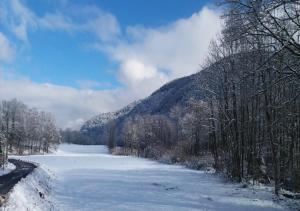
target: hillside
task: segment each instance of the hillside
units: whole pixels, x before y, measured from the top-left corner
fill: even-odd
[[[97,143],[103,143],[104,141],[104,137],[106,132],[106,128],[107,124],[113,120],[114,120],[129,113],[140,101],[136,101],[119,110],[115,112],[102,113],[90,119],[83,124],[80,130],[81,134],[88,139],[96,140]]]
[[[190,99],[200,100],[204,98],[203,92],[200,88],[200,84],[201,74],[197,73],[192,75],[174,80],[164,85],[160,88],[154,92],[148,97],[142,100],[138,101],[132,103],[120,110],[115,112],[105,113],[100,114],[92,118],[83,124],[80,130],[82,134],[91,138],[97,139],[99,143],[105,143],[106,141],[107,130],[106,129],[107,124],[114,120],[115,120],[116,124],[116,128],[120,130],[123,123],[125,119],[129,117],[133,117],[137,115],[146,115],[144,114],[154,115],[159,114],[168,116],[170,111],[174,106],[179,105],[184,107]]]
[[[174,80],[166,84],[153,93],[148,97],[143,100],[133,108],[131,112],[129,112],[127,116],[150,114],[152,115],[159,114],[168,115],[171,109],[176,105],[185,106],[188,100],[192,99],[199,100],[203,99],[203,93],[200,88],[200,84],[201,74],[197,73],[190,76],[185,77]]]

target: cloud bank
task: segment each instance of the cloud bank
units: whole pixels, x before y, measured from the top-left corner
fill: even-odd
[[[97,38],[91,45],[96,49],[106,54],[112,60],[118,64],[118,68],[113,72],[122,85],[122,88],[98,91],[91,89],[95,86],[100,86],[104,82],[80,81],[83,87],[79,89],[51,84],[39,84],[27,79],[8,79],[3,76],[0,80],[0,98],[5,99],[15,97],[23,101],[27,104],[54,113],[59,126],[63,128],[69,127],[76,128],[85,120],[98,113],[116,110],[135,100],[145,97],[165,83],[173,79],[197,72],[207,53],[209,44],[211,40],[221,28],[221,21],[217,11],[205,7],[188,18],[178,20],[172,23],[155,28],[148,28],[144,26],[128,26],[122,31],[117,19],[113,14],[106,12],[95,6],[87,6],[79,8],[75,6],[38,16],[18,0],[14,0],[0,4],[3,9],[5,5],[7,13],[0,16],[16,38],[24,42],[30,42],[28,30],[61,30],[70,33],[88,33],[93,35]],[[0,33],[0,60],[7,61],[12,59],[15,53],[12,46],[4,34]]]
[[[127,42],[120,42],[115,46],[111,46],[106,49],[109,55],[121,65],[117,73],[120,80],[131,89],[142,88],[138,96],[141,97],[148,95],[161,85],[173,79],[191,74],[200,70],[200,65],[207,55],[210,42],[212,39],[221,28],[221,23],[218,14],[213,10],[204,7],[201,11],[192,15],[190,18],[177,20],[177,21],[168,25],[157,28],[146,28],[139,26],[127,27],[127,35],[131,40]]]

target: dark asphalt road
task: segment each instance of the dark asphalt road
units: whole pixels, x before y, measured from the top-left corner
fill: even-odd
[[[37,166],[31,163],[26,162],[14,159],[9,159],[9,162],[13,163],[16,167],[17,168],[8,174],[1,176],[0,177],[0,195],[6,195],[14,186],[17,183],[23,178],[24,178],[34,170]]]

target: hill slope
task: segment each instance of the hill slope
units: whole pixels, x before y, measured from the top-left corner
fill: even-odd
[[[190,76],[185,77],[174,80],[166,84],[153,93],[148,97],[142,100],[133,103],[116,112],[106,113],[100,114],[87,121],[81,128],[81,133],[91,138],[97,139],[101,144],[106,142],[105,138],[107,134],[106,126],[114,119],[116,123],[117,132],[119,134],[125,119],[129,117],[133,117],[137,115],[146,115],[144,114],[154,115],[159,114],[168,116],[171,110],[174,106],[179,105],[185,107],[187,103],[190,99],[200,100],[204,98],[203,92],[200,88],[201,74],[197,73]]]
[[[137,115],[151,114],[152,115],[157,114],[168,115],[171,109],[176,105],[185,106],[188,100],[192,99],[199,100],[203,99],[203,93],[200,88],[199,83],[200,83],[201,75],[198,73],[190,76],[185,77],[177,79],[166,84],[152,94],[148,97],[143,100],[132,109],[128,114],[128,116]]]
[[[118,111],[114,112],[102,113],[90,119],[83,124],[80,130],[80,133],[89,139],[94,139],[93,143],[99,143],[103,144],[104,142],[105,137],[106,133],[106,127],[108,123],[116,119],[129,113],[140,101],[136,101],[132,103],[123,108]]]

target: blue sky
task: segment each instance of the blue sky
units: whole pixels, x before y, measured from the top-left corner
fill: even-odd
[[[17,73],[25,76],[36,82],[43,83],[51,83],[76,87],[80,88],[82,80],[99,82],[99,86],[92,87],[98,89],[110,89],[122,86],[111,72],[116,68],[116,64],[108,58],[106,54],[89,48],[89,44],[97,41],[93,35],[79,33],[75,34],[67,33],[63,31],[56,31],[29,29],[29,44],[20,55],[17,56],[15,62],[11,66]],[[186,18],[201,9],[208,1],[186,0],[153,0],[149,1],[133,0],[122,1],[118,0],[90,0],[84,1],[76,0],[71,3],[47,0],[43,1],[28,0],[22,2],[37,15],[41,17],[47,13],[53,13],[59,9],[64,10],[69,7],[71,7],[75,4],[84,6],[89,5],[95,6],[114,15],[120,25],[121,31],[126,30],[127,26],[141,25],[145,27],[157,27],[168,24],[180,18]],[[12,34],[8,33],[8,38],[17,42]],[[3,28],[4,32],[9,30]]]
[[[153,0],[149,1],[135,0],[71,0],[5,0],[0,2],[0,68],[2,87],[0,98],[16,97],[33,106],[53,112],[58,117],[58,121],[61,127],[75,125],[100,112],[105,112],[117,109],[135,100],[145,97],[165,83],[175,78],[191,74],[199,70],[199,66],[207,53],[209,43],[221,27],[218,11],[213,7],[212,1],[186,0]],[[10,87],[16,84],[25,88],[22,94],[11,91]],[[74,99],[86,102],[73,105]],[[64,110],[64,115],[58,112]]]

